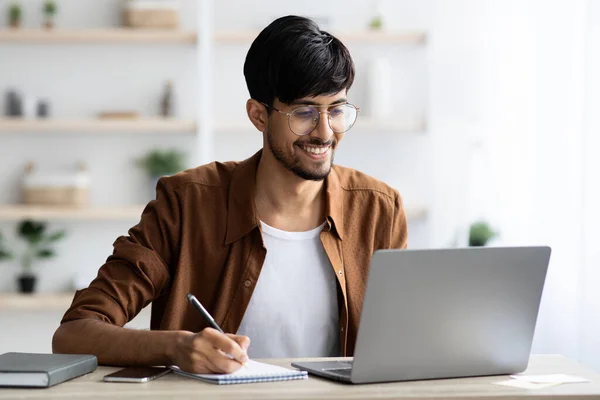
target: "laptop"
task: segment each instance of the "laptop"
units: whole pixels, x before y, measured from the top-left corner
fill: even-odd
[[[514,374],[524,371],[528,364],[538,312],[551,252],[550,247],[474,247],[470,248],[422,250],[377,250],[372,258],[353,359],[346,361],[293,362],[293,366],[314,375],[349,383],[368,383]]]

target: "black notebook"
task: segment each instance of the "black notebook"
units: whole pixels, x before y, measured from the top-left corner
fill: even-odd
[[[49,387],[57,384],[94,371],[97,367],[97,358],[92,355],[54,354],[18,353],[13,352],[0,355],[0,387]]]

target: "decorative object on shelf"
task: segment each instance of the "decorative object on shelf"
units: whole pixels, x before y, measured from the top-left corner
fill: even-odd
[[[173,111],[173,83],[170,79],[166,84],[164,90],[161,100],[160,107],[160,115],[163,117],[173,117],[174,112]]]
[[[160,177],[175,174],[185,169],[185,162],[186,154],[175,149],[165,150],[154,149],[143,157],[136,160],[137,165],[145,170],[152,181],[153,189],[155,188]]]
[[[159,2],[150,0],[129,0],[126,4],[123,13],[123,22],[126,27],[137,28],[172,29],[178,29],[179,25],[179,2],[172,0],[163,0]]]
[[[37,105],[37,117],[40,118],[48,118],[50,115],[50,105],[48,100],[44,99],[39,99]]]
[[[25,169],[25,174],[22,183],[23,200],[25,204],[34,205],[72,206],[83,207],[89,205],[89,192],[90,180],[89,173],[85,164],[79,163],[74,171],[41,172],[36,170],[34,163],[29,163]]]
[[[52,0],[46,0],[43,5],[44,25],[45,29],[53,29],[55,24],[55,17],[57,13],[58,9],[56,2]]]
[[[380,0],[376,0],[375,3],[374,10],[374,14],[373,16],[369,22],[369,28],[372,30],[381,30],[383,26],[383,14],[381,8],[381,4]]]
[[[369,115],[373,118],[390,118],[392,115],[392,68],[389,60],[383,57],[379,57],[371,60],[368,67],[367,90],[367,106]]]
[[[6,116],[11,117],[21,117],[23,113],[22,97],[17,91],[13,90],[7,90],[5,98],[5,112]]]
[[[36,97],[29,95],[25,95],[22,99],[22,116],[27,119],[35,119],[37,116],[37,108],[38,100]]]
[[[100,119],[123,119],[127,120],[138,119],[140,116],[138,112],[134,111],[108,111],[104,112],[101,112],[96,115]]]
[[[474,247],[481,246],[485,246],[490,240],[500,235],[492,229],[487,222],[483,221],[479,221],[470,225],[469,234],[469,240],[468,245]]]
[[[63,230],[50,233],[47,232],[47,224],[44,222],[31,220],[27,219],[20,222],[17,227],[17,236],[25,242],[25,247],[20,257],[21,271],[17,278],[20,293],[33,293],[35,290],[37,279],[34,269],[34,264],[37,259],[48,259],[53,257],[57,254],[51,246],[66,236],[66,231]],[[7,247],[1,235],[0,236],[0,260],[5,259],[14,259],[14,254]]]
[[[8,14],[9,26],[12,28],[18,28],[21,26],[22,20],[22,10],[21,6],[18,2],[14,2],[9,5],[8,10]]]

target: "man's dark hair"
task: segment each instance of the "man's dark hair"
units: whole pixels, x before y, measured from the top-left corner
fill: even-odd
[[[244,74],[251,98],[272,105],[275,97],[287,105],[300,98],[335,94],[352,86],[355,74],[353,61],[348,50],[341,41],[330,34],[321,30],[315,22],[307,18],[296,16],[285,16],[274,21],[261,32],[251,45],[244,64]]]

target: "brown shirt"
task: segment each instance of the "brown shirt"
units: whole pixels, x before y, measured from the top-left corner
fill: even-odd
[[[252,157],[242,162],[213,163],[160,179],[157,188],[157,198],[146,206],[139,224],[130,229],[128,236],[118,238],[114,244],[114,250],[88,288],[78,291],[61,322],[85,318],[97,319],[122,326],[135,317],[143,308],[152,302],[151,329],[200,331],[207,326],[189,304],[185,294],[192,292],[212,315],[225,332],[236,333],[248,304],[266,255],[254,200],[256,170],[262,151]],[[407,225],[401,198],[396,190],[377,180],[352,169],[334,166],[325,181],[326,197],[326,223],[320,235],[321,242],[337,276],[340,311],[340,337],[342,353],[350,357],[353,353],[371,256],[376,249],[405,248],[407,243]]]

